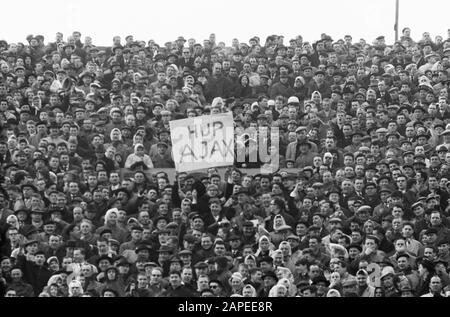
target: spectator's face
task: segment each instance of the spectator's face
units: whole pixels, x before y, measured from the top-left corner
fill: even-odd
[[[98,242],[97,245],[99,252],[99,254],[106,254],[108,251],[108,246],[107,242]]]
[[[206,277],[200,277],[197,282],[197,287],[199,292],[200,291],[206,289],[209,287],[209,283],[208,285],[209,279]],[[192,274],[191,275],[192,277]]]
[[[408,264],[408,259],[405,257],[401,257],[397,259],[397,262],[398,268],[402,270],[407,268]]]
[[[395,242],[395,250],[398,252],[402,252],[406,250],[406,244],[405,240],[400,239]]]
[[[18,296],[15,290],[10,290],[6,292],[5,297],[18,297]]]
[[[434,259],[435,253],[434,255],[434,250],[432,248],[426,247],[424,250],[424,257],[428,259]]]
[[[214,252],[217,256],[221,256],[224,255],[226,250],[225,251],[225,246],[221,244],[217,244],[214,248]]]
[[[5,259],[1,262],[0,267],[1,271],[5,272],[9,272],[10,271],[12,266],[11,261],[9,258],[7,259]]]
[[[264,283],[264,287],[267,288],[272,287],[276,282],[273,278],[268,276],[269,277],[265,277],[263,281]]]
[[[20,281],[21,277],[22,277],[22,273],[21,270],[17,269],[13,269],[11,272],[11,277],[14,282]]]
[[[82,263],[84,260],[84,256],[81,252],[80,250],[75,250],[73,254],[74,262],[77,263]]]
[[[138,284],[138,288],[146,288],[148,283],[148,279],[146,275],[139,275],[137,279]]]
[[[309,242],[309,248],[314,249],[316,249],[318,247],[318,243],[316,239],[310,239]]]
[[[209,287],[210,287],[214,294],[215,295],[217,296],[222,290],[220,286],[216,283],[210,283]]]
[[[213,73],[214,75],[218,75],[221,74],[222,68],[223,67],[219,64],[215,64],[213,69]]]
[[[442,244],[438,246],[438,250],[439,254],[443,255],[447,255],[449,252],[449,245],[450,247],[449,243],[445,243],[443,244]]]
[[[441,280],[439,277],[435,276],[431,278],[430,285],[430,290],[435,293],[440,293],[442,289],[442,285]]]
[[[209,250],[212,245],[213,244],[210,237],[203,237],[201,240],[201,245],[204,249]]]
[[[409,225],[405,225],[402,229],[402,233],[403,237],[408,238],[412,236],[413,232],[414,232],[412,227]]]
[[[150,282],[152,284],[156,284],[161,282],[162,278],[162,274],[160,270],[153,269],[151,273]]]
[[[360,253],[358,249],[356,248],[350,248],[349,251],[349,257],[353,259],[357,257]],[[352,243],[360,243],[361,239],[361,238],[360,234],[359,237],[353,237],[353,233],[352,236]]]
[[[40,266],[42,266],[45,262],[45,256],[43,254],[39,254],[37,255],[36,255],[35,259],[35,263]]]
[[[174,288],[179,286],[180,284],[181,286],[181,279],[179,275],[177,274],[171,274],[169,278],[169,281],[172,287]]]
[[[432,213],[431,218],[430,216],[430,221],[433,226],[437,226],[441,224],[441,217],[439,213]]]
[[[73,216],[74,220],[78,221],[82,219],[83,217],[83,212],[81,208],[77,207],[75,208],[74,208],[73,212]]]

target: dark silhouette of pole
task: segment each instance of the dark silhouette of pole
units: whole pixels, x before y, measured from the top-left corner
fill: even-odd
[[[396,0],[396,5],[395,20],[395,24],[394,28],[395,32],[395,40],[397,43],[398,39],[398,32],[399,24],[398,26],[399,16],[399,0]]]

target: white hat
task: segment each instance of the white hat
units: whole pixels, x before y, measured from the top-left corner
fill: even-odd
[[[47,264],[50,264],[50,262],[55,261],[57,261],[59,264],[59,261],[57,257],[56,256],[52,256],[47,259]]]
[[[305,84],[306,83],[304,78],[302,76],[298,76],[294,79],[296,80],[300,80],[301,81],[304,86]]]
[[[358,270],[356,275],[363,275],[367,276],[369,275],[367,271],[363,269],[360,269]]]
[[[178,68],[175,64],[171,64],[168,66],[174,68],[175,71],[178,72]]]
[[[276,231],[287,230],[291,230],[292,228],[291,226],[287,225],[281,225],[274,230]]]
[[[418,80],[419,84],[428,84],[430,83],[430,79],[427,76],[423,75],[419,77]]]
[[[394,268],[390,266],[387,266],[383,268],[382,271],[380,278],[381,279],[382,279],[388,275],[390,274],[395,275],[395,273]]]
[[[293,96],[289,97],[289,98],[287,102],[289,104],[295,103],[299,103],[299,101],[298,97],[294,96]]]
[[[137,100],[139,104],[141,101],[141,99],[139,97],[135,96],[131,98],[133,100]]]
[[[233,279],[237,279],[241,281],[243,280],[243,278],[242,274],[238,272],[234,272],[230,278],[230,283]]]

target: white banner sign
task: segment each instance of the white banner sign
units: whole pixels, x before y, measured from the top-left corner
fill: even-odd
[[[231,113],[225,113],[223,114],[211,115],[184,119],[180,120],[170,121],[172,148],[176,169],[179,172],[191,171],[213,167],[233,165],[234,159],[234,131],[233,118]]]

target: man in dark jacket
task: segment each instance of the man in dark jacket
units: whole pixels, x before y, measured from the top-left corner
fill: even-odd
[[[20,268],[13,268],[11,271],[11,276],[12,282],[8,284],[8,287],[14,289],[16,292],[17,296],[24,297],[34,297],[34,292],[33,287],[29,284],[25,283],[22,279],[23,273]]]
[[[194,294],[187,288],[181,283],[181,273],[178,271],[171,271],[169,277],[169,282],[170,284],[166,290],[161,293],[160,297],[194,297]]]
[[[231,81],[226,77],[222,75],[222,65],[219,63],[215,63],[212,72],[212,76],[208,80],[206,84],[205,95],[207,102],[211,102],[216,97],[229,98],[232,92],[231,88],[232,86]]]
[[[308,96],[311,96],[313,92],[317,91],[321,94],[322,98],[330,98],[331,96],[331,89],[329,84],[324,81],[325,77],[325,73],[320,70],[315,73],[315,75],[314,80],[309,84],[308,91]]]
[[[259,297],[269,297],[269,293],[271,289],[278,281],[278,279],[276,275],[273,271],[269,270],[265,272],[264,272],[262,276],[263,284],[263,288],[259,291],[258,296]]]
[[[198,180],[193,186],[197,193],[193,195],[192,210],[198,212],[203,219],[210,214],[209,203],[211,198],[218,198],[219,191],[217,185],[211,184],[206,187]]]
[[[281,95],[286,98],[290,97],[290,96],[294,95],[294,91],[295,92],[289,82],[289,76],[286,74],[281,74],[280,77],[280,81],[275,83],[271,85],[269,94],[271,99],[275,99],[276,96]]]
[[[18,256],[18,265],[24,273],[24,281],[30,284],[33,288],[35,294],[40,294],[47,283],[52,274],[45,265],[46,261],[45,255],[43,251],[39,251],[34,255],[22,256]]]

